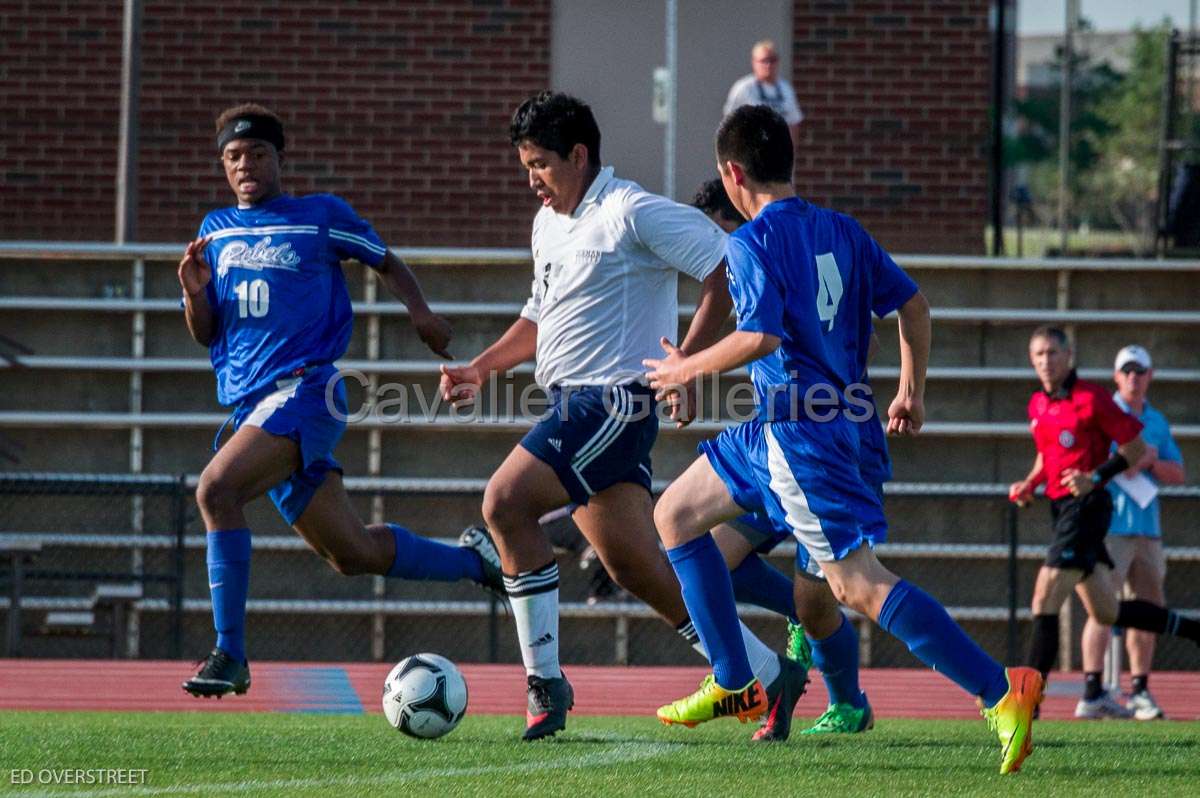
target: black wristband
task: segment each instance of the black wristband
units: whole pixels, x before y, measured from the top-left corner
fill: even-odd
[[[1099,483],[1104,484],[1120,473],[1128,469],[1129,464],[1126,458],[1121,454],[1117,452],[1104,463],[1094,470],[1094,474],[1099,477]]]

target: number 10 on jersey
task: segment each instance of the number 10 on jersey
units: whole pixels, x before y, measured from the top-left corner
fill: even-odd
[[[267,315],[269,307],[269,285],[265,280],[258,279],[251,281],[243,281],[236,284],[234,290],[238,300],[238,318],[245,318],[249,317],[260,318]]]

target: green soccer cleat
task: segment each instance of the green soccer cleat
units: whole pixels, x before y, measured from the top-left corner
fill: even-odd
[[[798,623],[788,621],[788,638],[786,652],[788,659],[798,663],[807,673],[813,666],[812,646],[805,633],[804,627]]]
[[[818,718],[812,727],[803,731],[804,735],[833,734],[851,734],[862,733],[874,727],[873,713],[869,704],[860,709],[846,703],[834,703],[829,706],[824,714]]]
[[[1032,730],[1034,712],[1042,701],[1044,692],[1043,678],[1035,669],[1026,667],[1014,667],[1005,670],[1010,689],[998,703],[990,708],[981,707],[981,713],[986,720],[990,729],[996,732],[1002,747],[1001,774],[1017,773],[1025,759],[1033,751]]]
[[[697,691],[658,709],[656,714],[659,720],[666,725],[679,724],[691,728],[701,723],[721,717],[735,717],[743,723],[760,718],[767,712],[767,701],[760,683],[756,678],[739,690],[726,690],[716,683],[714,677],[710,674],[705,677]]]

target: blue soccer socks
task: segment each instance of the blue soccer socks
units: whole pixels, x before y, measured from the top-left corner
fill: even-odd
[[[711,534],[706,533],[700,537],[666,551],[679,580],[687,609],[712,664],[714,677],[718,685],[729,690],[741,690],[754,678],[743,642],[728,568]]]
[[[251,546],[251,532],[246,527],[237,529],[207,532],[207,566],[214,624],[217,634],[216,645],[238,662],[246,660],[245,643],[245,620],[250,568]]]
[[[772,611],[785,617],[794,623],[798,623],[792,580],[756,554],[752,552],[734,569],[730,572],[735,598],[739,602],[755,605]]]
[[[415,534],[397,524],[388,524],[395,540],[395,556],[386,576],[404,579],[451,582],[466,578],[481,584],[483,580],[483,569],[480,557],[473,549],[441,543]]]
[[[830,704],[848,704],[857,709],[862,709],[868,704],[859,684],[859,641],[854,629],[843,613],[838,630],[824,639],[809,638],[812,644],[813,664],[819,669],[828,690]]]
[[[904,642],[912,653],[928,666],[945,675],[969,693],[980,697],[989,708],[1001,700],[1008,690],[1004,668],[987,654],[970,638],[937,601],[918,588],[903,580],[893,586],[879,613],[878,625]]]

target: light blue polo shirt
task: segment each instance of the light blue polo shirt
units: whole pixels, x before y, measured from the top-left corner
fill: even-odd
[[[1160,501],[1156,498],[1146,509],[1141,508],[1119,485],[1110,482],[1107,487],[1113,498],[1114,508],[1109,535],[1133,535],[1155,537],[1161,537],[1160,514]],[[1141,435],[1146,443],[1158,447],[1158,459],[1182,463],[1182,455],[1170,432],[1169,426],[1164,416],[1146,401],[1141,415],[1134,414],[1118,393],[1114,393],[1113,400],[1122,410],[1135,416],[1144,426]],[[1146,476],[1157,484],[1157,480],[1148,472],[1144,472]]]

